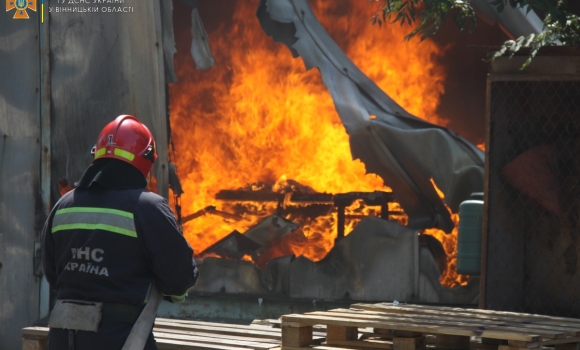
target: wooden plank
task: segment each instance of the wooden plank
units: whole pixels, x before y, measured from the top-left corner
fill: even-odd
[[[572,324],[562,323],[558,321],[550,321],[534,318],[520,318],[508,317],[492,316],[463,314],[457,313],[441,313],[429,311],[428,313],[418,312],[420,313],[409,313],[407,314],[396,311],[394,312],[386,312],[386,314],[390,314],[399,317],[413,318],[415,317],[419,318],[432,317],[441,317],[468,320],[466,321],[476,323],[478,320],[486,323],[501,322],[505,323],[507,325],[513,325],[518,327],[551,330],[563,332],[571,336],[580,336],[580,326],[576,324]],[[385,314],[381,311],[374,311],[366,310],[366,312],[375,312]]]
[[[251,334],[237,335],[227,335],[216,333],[210,333],[191,331],[173,330],[154,328],[153,330],[160,333],[189,335],[200,336],[211,338],[232,339],[240,338],[245,339],[250,339],[256,342],[272,343],[281,344],[281,331],[278,339],[264,338],[255,337]],[[326,340],[326,334],[321,333],[317,332],[317,334],[313,333],[313,344],[320,344]]]
[[[281,327],[273,328],[269,327],[249,326],[233,324],[212,322],[196,321],[183,320],[163,319],[158,318],[154,326],[160,329],[176,329],[194,331],[198,331],[202,330],[209,333],[212,332],[226,334],[248,334],[249,331],[253,335],[266,338],[279,339],[281,338]],[[320,337],[326,337],[326,326],[320,326],[313,329],[313,335]]]
[[[498,348],[498,350],[541,350],[542,348],[540,347],[534,348],[518,347],[507,345],[499,345]]]
[[[501,324],[501,326],[509,327],[526,328],[553,331],[557,333],[564,333],[571,336],[580,336],[580,326],[574,325],[561,324],[556,322],[545,323],[536,319],[503,318],[498,316],[494,316],[482,318],[467,314],[460,315],[451,313],[440,313],[424,314],[420,313],[414,314],[389,313],[389,312],[351,310],[343,309],[328,310],[328,312],[333,312],[337,311],[358,313],[363,312],[369,314],[382,315],[386,317],[394,317],[406,319],[424,319],[431,320],[435,318],[442,321],[458,321],[480,325],[482,324],[493,325]]]
[[[280,332],[280,329],[267,326],[253,325],[242,325],[225,323],[215,322],[184,320],[177,319],[157,318],[154,324],[165,325],[174,324],[178,325],[189,326],[204,326],[209,327],[213,326],[218,328],[223,327],[230,329],[237,329],[246,331],[258,329],[265,332],[278,333]]]
[[[423,312],[431,314],[433,311],[437,313],[448,312],[459,314],[469,314],[474,316],[472,317],[483,316],[492,316],[511,317],[529,319],[533,319],[545,321],[552,321],[569,324],[580,325],[580,319],[559,317],[543,315],[522,313],[490,310],[478,309],[471,309],[452,307],[448,307],[421,305],[403,305],[396,306],[386,303],[370,304],[359,303],[350,305],[352,309],[362,309],[372,311],[390,310],[392,312],[396,312],[398,309],[400,313]]]
[[[257,331],[262,333],[261,334],[280,334],[280,327],[273,327],[257,325],[242,325],[222,323],[209,322],[195,321],[177,320],[161,319],[156,319],[156,326],[161,328],[166,327],[181,328],[185,329],[186,328],[197,329],[201,326],[208,330],[212,327],[215,329],[221,329],[236,330],[240,332],[253,332]]]
[[[254,319],[250,325],[251,326],[260,326],[274,328],[280,328],[281,326],[281,321],[278,319]]]
[[[439,318],[418,319],[414,318],[403,318],[384,316],[378,314],[338,312],[311,312],[304,315],[309,315],[335,317],[339,317],[347,319],[374,320],[380,321],[401,322],[412,325],[422,326],[425,325],[462,327],[463,328],[477,330],[489,330],[512,331],[518,333],[529,333],[552,339],[562,338],[566,337],[567,333],[540,329],[525,329],[514,327],[505,327],[502,325],[495,325],[483,326],[480,324],[475,324],[463,322],[439,321]],[[570,335],[577,336],[577,332],[570,332]]]
[[[165,339],[161,339],[155,342],[159,350],[184,350],[188,349],[203,350],[248,350],[248,347],[237,347],[230,345],[220,345],[203,343],[195,342],[191,342],[176,340]]]
[[[411,331],[433,334],[447,334],[452,335],[475,336],[504,339],[509,340],[518,340],[531,342],[540,340],[540,336],[534,334],[489,330],[476,330],[459,327],[425,325],[421,326],[396,322],[371,321],[339,318],[335,317],[322,316],[300,315],[293,314],[282,316],[282,325],[293,326],[313,325],[318,324],[358,327],[369,327]]]
[[[272,333],[268,330],[266,333],[261,329],[254,329],[254,327],[250,327],[247,329],[241,329],[236,327],[232,328],[228,327],[236,325],[224,324],[216,324],[220,326],[203,326],[204,322],[196,326],[188,325],[181,325],[172,323],[169,325],[165,325],[161,323],[156,323],[154,328],[158,331],[171,332],[184,332],[203,333],[224,335],[231,336],[241,335],[246,336],[250,335],[255,338],[259,338],[275,340],[281,341],[281,328],[273,329]],[[315,345],[326,339],[326,332],[316,331],[313,328],[313,340]],[[213,323],[205,323],[209,325]]]
[[[24,338],[28,338],[28,336],[43,336],[47,337],[48,336],[49,328],[47,327],[25,327],[27,328],[22,328],[21,333]]]
[[[511,323],[522,323],[531,327],[537,325],[541,328],[552,327],[557,327],[557,329],[576,332],[580,331],[580,324],[576,322],[563,322],[560,320],[551,320],[540,317],[534,317],[534,315],[522,314],[528,316],[510,316],[475,314],[468,312],[448,312],[432,310],[425,310],[421,309],[417,310],[403,310],[396,307],[392,309],[388,308],[370,306],[370,307],[359,308],[366,311],[393,314],[400,316],[413,317],[417,315],[420,317],[445,317],[469,319],[474,321],[477,320],[493,321]],[[365,304],[354,304],[359,306]]]
[[[252,333],[234,333],[239,335],[230,335],[223,337],[224,333],[205,333],[189,331],[172,330],[164,329],[154,329],[154,333],[159,349],[181,349],[185,348],[198,349],[230,349],[234,350],[239,349],[268,349],[279,346],[281,338],[279,329],[277,338],[264,338],[259,335],[257,337]],[[46,340],[49,329],[45,327],[28,327],[21,330],[24,339],[34,341],[38,338]],[[36,350],[33,346],[31,342],[27,342],[27,346],[32,350]],[[319,342],[325,338],[322,337],[314,337],[314,341]],[[215,341],[220,336],[222,336],[221,341]],[[239,334],[246,334],[244,337]],[[235,332],[241,332],[240,329]],[[45,350],[41,348],[39,350]]]
[[[349,347],[326,345],[310,345],[312,346],[298,347],[282,346],[281,348],[277,349],[270,349],[273,350],[360,350],[360,348]]]
[[[235,341],[250,341],[256,343],[260,343],[280,345],[281,340],[270,339],[260,338],[255,338],[248,334],[246,336],[238,335],[237,336],[231,335],[224,336],[224,335],[212,333],[207,333],[186,331],[168,330],[160,330],[154,327],[153,332],[160,337],[167,338],[173,336],[180,337],[184,336],[189,337],[194,337],[208,339],[209,342],[212,339],[218,339],[223,340],[225,339]],[[183,339],[181,338],[175,338],[178,339]]]
[[[334,316],[357,319],[390,321],[397,322],[402,322],[410,324],[425,325],[455,326],[479,330],[487,329],[492,330],[513,331],[519,333],[529,333],[552,339],[562,338],[568,335],[573,336],[580,336],[580,331],[562,330],[553,330],[553,326],[545,329],[541,329],[520,327],[494,323],[490,323],[484,326],[484,323],[477,323],[458,321],[452,319],[448,321],[438,317],[401,317],[385,316],[389,314],[350,311],[342,310],[332,310],[325,312],[317,312],[307,313],[307,315]]]
[[[23,338],[22,341],[22,350],[46,350],[47,348],[47,339],[34,340],[30,339]]]
[[[394,349],[392,342],[388,342],[376,340],[366,340],[362,341],[358,340],[350,340],[352,341],[344,340],[335,340],[326,343],[329,345],[336,346],[341,346],[341,350],[343,346],[356,349],[362,349],[366,348],[377,349]]]
[[[166,333],[160,332],[154,332],[154,336],[157,342],[161,339],[194,342],[202,344],[210,344],[227,346],[242,347],[257,350],[268,350],[275,347],[280,346],[280,343],[272,343],[254,342],[250,339],[246,340],[227,338],[219,338],[188,335]]]
[[[203,331],[207,333],[212,333],[228,335],[247,334],[251,332],[252,336],[271,339],[281,339],[281,334],[280,329],[268,330],[252,329],[243,329],[236,327],[229,327],[232,325],[224,324],[207,326],[202,324],[196,325],[192,325],[175,322],[168,322],[156,321],[154,327],[159,329],[193,331]]]
[[[282,346],[299,347],[307,346],[312,344],[312,326],[296,327],[289,327],[284,325],[284,322],[282,325]]]

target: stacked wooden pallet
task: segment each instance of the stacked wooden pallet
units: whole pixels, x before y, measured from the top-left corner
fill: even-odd
[[[322,312],[286,315],[281,317],[282,333],[282,350],[306,349],[310,348],[323,350],[344,349],[379,349],[412,350],[434,347],[438,349],[489,349],[506,350],[541,349],[547,346],[558,349],[580,349],[580,320],[556,317],[484,310],[410,305],[395,306],[385,303],[381,304],[353,304],[350,309],[338,309]],[[326,343],[321,346],[313,346],[312,327],[318,325],[325,325],[327,330]],[[359,329],[372,327],[373,332],[360,335]]]
[[[179,349],[214,350],[262,350],[279,349],[281,342],[281,333],[280,328],[274,328],[270,325],[261,325],[257,324],[247,325],[181,320],[157,318],[153,331],[159,350]],[[23,340],[23,350],[46,350],[48,328],[42,327],[29,327],[22,330]],[[320,343],[323,339],[324,333],[315,333],[312,340],[316,343]]]
[[[580,349],[580,320],[576,319],[484,310],[412,305],[380,304],[352,304],[351,308],[282,316],[280,322],[257,322],[251,325],[242,325],[157,318],[154,333],[159,349],[256,350],[294,350],[298,349],[339,350],[379,349],[412,350],[429,348],[446,349],[520,350],[541,349]],[[23,328],[23,350],[45,350],[48,329],[40,327]]]

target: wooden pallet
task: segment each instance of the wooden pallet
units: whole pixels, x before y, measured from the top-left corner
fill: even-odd
[[[326,346],[343,346],[355,349],[379,349],[412,350],[434,347],[438,349],[474,349],[507,350],[540,349],[545,346],[551,346],[557,349],[573,349],[580,348],[580,320],[575,319],[516,313],[484,310],[412,305],[393,306],[392,304],[353,304],[350,309],[338,309],[322,312],[313,312],[300,315],[296,314],[281,316],[282,334],[282,350],[289,350],[311,348],[322,349],[312,345],[312,327],[316,325],[327,325]],[[362,327],[371,327],[374,332],[361,335],[358,330]]]
[[[263,350],[280,349],[281,341],[281,329],[258,324],[246,325],[196,321],[157,318],[154,327],[153,332],[159,350],[182,349],[211,350]],[[29,327],[22,330],[23,340],[23,350],[46,350],[48,327]],[[312,339],[316,343],[321,343],[324,339],[324,333],[315,332]]]

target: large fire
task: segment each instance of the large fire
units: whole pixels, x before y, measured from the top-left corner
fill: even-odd
[[[339,193],[354,191],[390,191],[379,177],[366,174],[363,163],[351,159],[348,136],[335,110],[331,99],[316,70],[306,71],[301,60],[292,58],[287,48],[264,34],[255,15],[258,1],[237,1],[230,4],[235,7],[232,18],[220,18],[221,13],[211,14],[211,21],[221,21],[219,29],[209,34],[209,40],[216,62],[216,66],[206,71],[197,71],[187,50],[180,50],[176,56],[176,66],[179,82],[170,86],[170,102],[172,138],[176,150],[172,155],[183,185],[182,209],[184,217],[211,205],[224,212],[238,214],[236,220],[217,215],[203,215],[184,224],[184,234],[196,252],[201,252],[236,229],[242,233],[273,213],[275,204],[249,203],[241,211],[239,205],[216,200],[215,195],[221,190],[253,187],[267,185],[279,187],[291,179],[318,192]],[[369,19],[374,10],[364,1],[339,2],[324,0],[311,0],[311,5],[324,26],[353,61],[389,95],[410,112],[435,123],[446,124],[445,119],[436,114],[439,98],[443,91],[444,71],[435,62],[445,51],[432,42],[402,41],[409,28],[393,25],[381,28],[370,26]],[[304,239],[290,247],[291,252],[318,261],[332,248],[336,234],[336,213],[300,223]],[[462,283],[456,273],[448,270],[449,275],[441,278],[448,287]],[[431,231],[447,248],[454,237]],[[346,234],[351,231],[357,220],[348,220]]]

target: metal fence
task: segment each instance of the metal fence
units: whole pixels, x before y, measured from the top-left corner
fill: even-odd
[[[486,198],[484,222],[481,306],[488,309],[514,311],[580,318],[580,75],[525,76],[512,74],[492,75],[488,78],[488,113],[486,181]]]

